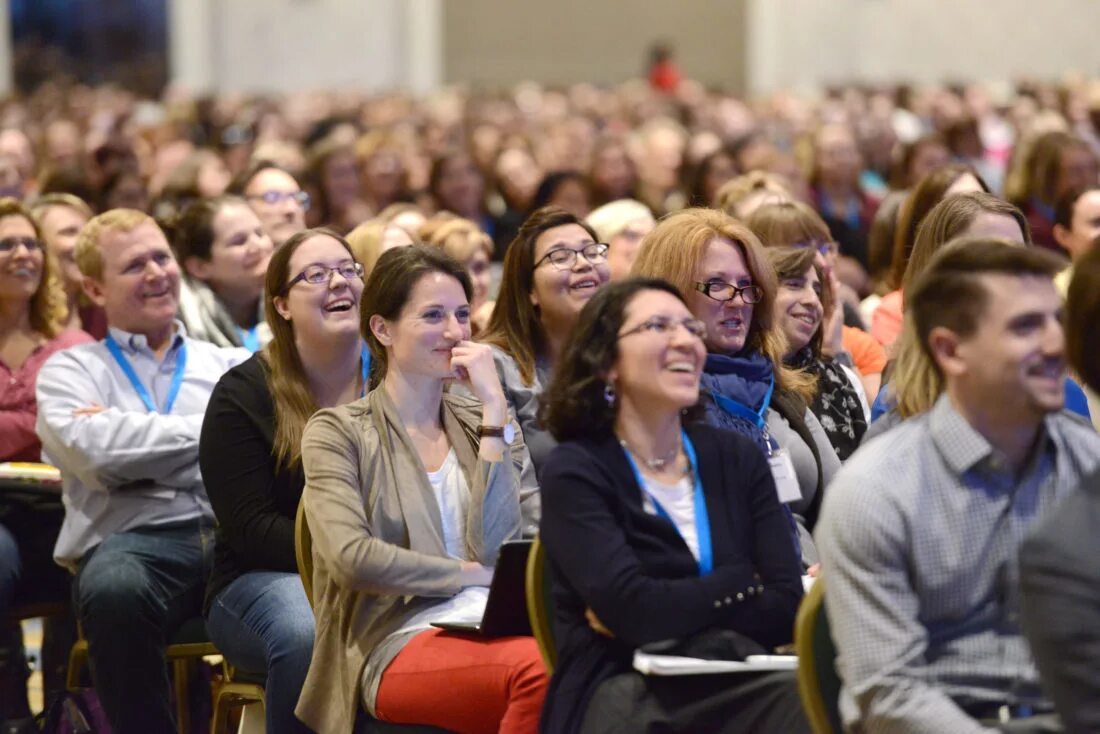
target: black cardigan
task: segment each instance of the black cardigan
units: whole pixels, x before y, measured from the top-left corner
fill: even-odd
[[[710,520],[715,569],[707,577],[698,577],[698,565],[679,533],[670,523],[643,510],[641,489],[614,435],[599,442],[580,440],[563,443],[553,451],[541,477],[542,513],[540,532],[549,562],[554,604],[553,627],[558,660],[544,708],[541,729],[544,733],[575,732],[580,726],[592,692],[606,678],[630,670],[633,650],[648,642],[689,636],[708,628],[726,628],[740,632],[769,648],[792,641],[795,614],[802,595],[800,565],[766,460],[751,439],[708,426],[696,425],[687,430],[696,450]],[[589,626],[583,613],[589,606],[616,638],[597,635]]]
[[[295,513],[305,485],[300,463],[292,470],[278,469],[272,452],[274,443],[274,405],[267,383],[267,366],[260,354],[256,355],[225,373],[215,386],[205,414],[200,440],[199,459],[205,487],[217,520],[214,566],[207,588],[205,610],[220,591],[245,572],[257,570],[297,573],[294,545]]]

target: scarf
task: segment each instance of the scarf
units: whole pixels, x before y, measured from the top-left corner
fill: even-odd
[[[811,347],[805,347],[786,361],[789,366],[805,370],[817,378],[818,387],[810,409],[819,420],[838,456],[842,461],[846,460],[858,447],[867,428],[867,423],[859,397],[847,374],[837,362],[814,356]]]
[[[712,353],[707,355],[700,385],[710,398],[705,401],[707,422],[718,427],[736,432],[751,438],[761,449],[767,451],[763,431],[745,418],[732,414],[720,407],[713,397],[716,393],[737,402],[754,412],[759,410],[774,376],[774,364],[765,356],[758,353],[745,353],[735,356]]]

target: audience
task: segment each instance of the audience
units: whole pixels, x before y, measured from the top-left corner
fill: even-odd
[[[318,412],[307,425],[302,440],[305,515],[312,533],[314,598],[318,627],[312,660],[296,713],[317,732],[351,731],[359,708],[386,722],[427,724],[466,731],[532,732],[537,725],[547,678],[532,637],[481,638],[447,635],[429,625],[443,618],[480,619],[500,543],[533,531],[538,518],[538,491],[520,471],[526,449],[514,430],[489,347],[469,341],[470,283],[463,268],[434,247],[414,246],[385,252],[365,285],[360,320],[373,357],[372,389],[364,400]],[[473,398],[444,392],[445,381],[462,383]],[[461,695],[424,695],[424,691],[461,691]]]
[[[1091,185],[1086,188],[1073,190],[1062,197],[1055,208],[1055,222],[1052,233],[1055,240],[1070,258],[1071,264],[1054,279],[1060,293],[1065,296],[1074,271],[1074,264],[1094,248],[1094,244],[1100,236],[1100,187]]]
[[[37,428],[47,460],[61,469],[67,514],[54,550],[54,560],[75,573],[74,603],[88,646],[93,681],[114,733],[174,731],[175,724],[164,652],[166,643],[183,623],[199,614],[211,560],[213,516],[203,486],[198,459],[199,433],[210,393],[225,370],[248,357],[245,350],[226,350],[189,338],[176,318],[181,272],[164,235],[151,217],[134,210],[112,210],[94,218],[83,228],[75,251],[89,297],[106,312],[110,332],[104,341],[58,352],[39,370]]]
[[[464,267],[471,282],[472,294],[470,301],[472,334],[479,336],[488,325],[495,303],[490,298],[491,279],[490,260],[493,254],[492,240],[471,221],[457,217],[442,222],[424,237],[426,243],[439,247],[445,253]]]
[[[291,173],[272,161],[258,160],[242,173],[229,185],[228,192],[246,199],[276,249],[299,231],[305,229],[305,215],[310,207],[310,196],[304,192]]]
[[[980,732],[1003,723],[1006,731],[1045,731],[1042,713],[1050,711],[1019,627],[1017,550],[1023,535],[1100,462],[1100,440],[1090,427],[1061,413],[1066,366],[1060,299],[1051,280],[1061,266],[1051,255],[990,238],[969,238],[945,247],[907,290],[908,323],[924,355],[944,381],[945,391],[931,410],[863,446],[839,473],[826,496],[816,538],[821,551],[828,619],[838,651],[837,664],[842,681],[841,710],[847,727],[887,732]]]
[[[706,325],[694,316],[677,289],[659,280],[630,279],[608,286],[587,304],[543,399],[546,425],[559,442],[541,478],[544,509],[540,531],[552,578],[556,663],[540,730],[547,733],[590,731],[808,732],[791,673],[672,677],[644,676],[631,669],[634,649],[662,640],[711,640],[763,653],[790,641],[795,613],[802,591],[798,558],[787,538],[788,526],[765,459],[750,439],[697,422]]]
[[[1024,211],[1036,245],[1057,250],[1058,246],[1053,231],[1057,201],[1071,190],[1095,185],[1098,177],[1097,155],[1084,140],[1068,132],[1054,130],[1041,135],[1035,140],[1023,161],[1023,176],[1019,190],[1006,190],[1006,197]]]
[[[641,241],[656,224],[652,214],[646,206],[640,202],[628,198],[608,203],[591,212],[584,221],[594,230],[598,239],[608,245],[607,264],[610,280],[615,281],[627,277],[636,256]]]
[[[244,671],[265,676],[267,733],[308,731],[292,713],[307,673],[313,649],[314,617],[298,575],[294,543],[294,520],[305,482],[301,461],[301,437],[307,421],[316,410],[353,401],[365,394],[370,361],[359,336],[359,306],[363,288],[362,266],[354,261],[348,244],[329,231],[307,230],[291,237],[273,256],[267,272],[264,306],[274,337],[265,349],[221,377],[210,398],[199,446],[199,461],[217,521],[214,567],[206,592],[205,613],[210,637],[231,663]]]

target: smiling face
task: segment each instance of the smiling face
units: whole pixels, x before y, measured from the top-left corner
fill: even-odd
[[[703,341],[681,325],[685,320],[694,318],[690,310],[676,297],[663,291],[649,290],[637,293],[626,306],[622,325],[619,331],[618,356],[608,375],[608,381],[614,385],[620,402],[656,411],[677,411],[692,406],[698,401],[700,376],[707,352]],[[670,320],[675,325],[667,334],[644,328],[634,331],[651,320],[657,318]]]
[[[145,220],[129,231],[118,229],[105,231],[100,237],[98,243],[102,261],[102,272],[100,278],[84,277],[84,288],[89,297],[106,312],[108,324],[128,332],[154,337],[171,328],[177,312],[180,280],[180,270],[163,232],[152,220]]]
[[[452,377],[451,351],[457,343],[471,338],[470,307],[461,283],[450,275],[437,271],[425,274],[416,281],[397,319],[387,320],[376,314],[371,317],[370,327],[375,336],[386,349],[388,371],[396,370],[403,373],[445,379]]]
[[[752,322],[754,309],[753,305],[745,303],[741,294],[729,301],[717,301],[694,289],[687,294],[687,300],[693,314],[707,325],[707,350],[720,354],[735,355],[744,348]],[[753,279],[740,248],[727,238],[715,237],[708,244],[696,272],[694,281],[706,283],[725,282],[740,287],[753,285]]]
[[[37,290],[42,278],[44,254],[40,247],[28,248],[27,244],[21,243],[11,248],[0,248],[0,302],[14,302],[25,303],[29,302]],[[0,243],[7,239],[10,243],[18,240],[35,241],[36,235],[33,225],[25,217],[18,215],[11,215],[0,218]]]
[[[1068,253],[1072,261],[1076,261],[1091,249],[1094,241],[1100,236],[1100,189],[1093,189],[1082,194],[1074,204],[1069,229],[1057,224],[1054,229],[1054,235],[1059,243]]]
[[[579,252],[595,242],[586,230],[579,225],[570,223],[547,229],[535,240],[533,261],[540,264],[534,269],[532,290],[530,296],[532,303],[539,309],[540,319],[543,324],[568,325],[575,324],[580,311],[601,286],[607,283],[610,277],[606,261],[593,264]],[[549,253],[561,249],[574,250],[577,254],[571,269],[560,269],[548,260],[543,260]]]
[[[796,352],[807,346],[820,327],[823,314],[821,299],[822,286],[815,267],[811,265],[803,274],[795,277],[780,278],[775,303],[776,314],[780,326],[788,341],[788,354]]]
[[[277,248],[295,233],[305,228],[305,210],[299,202],[288,194],[300,193],[302,187],[287,173],[278,169],[270,168],[261,171],[252,178],[245,190],[245,197]],[[265,197],[278,199],[273,203],[266,202]]]
[[[245,293],[252,297],[258,297],[262,293],[267,266],[273,251],[272,242],[254,212],[244,204],[227,204],[212,219],[214,238],[210,252],[210,259],[205,261],[198,258],[188,258],[187,269],[192,276],[206,282],[218,293]]]
[[[618,234],[611,238],[608,256],[608,267],[611,280],[618,280],[628,277],[632,265],[637,256],[641,241],[655,227],[655,222],[650,218],[642,218],[628,223]]]
[[[359,304],[364,284],[360,277],[345,278],[340,272],[331,272],[325,283],[313,284],[300,279],[283,295],[274,298],[274,306],[281,317],[291,322],[297,337],[304,341],[315,342],[330,338],[354,338],[359,332]],[[353,263],[352,255],[339,241],[324,235],[317,235],[301,243],[290,257],[288,264],[288,282],[313,265],[332,268]]]

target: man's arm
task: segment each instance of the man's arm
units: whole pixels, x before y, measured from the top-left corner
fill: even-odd
[[[857,706],[861,732],[891,734],[968,734],[991,731],[967,715],[946,694],[925,681],[927,631],[918,619],[920,604],[909,580],[910,550],[902,510],[885,494],[884,479],[869,472],[861,474],[850,466],[829,486],[815,536],[821,553],[827,615],[838,652],[837,666],[845,688]]]
[[[145,481],[182,488],[190,488],[201,482],[198,461],[198,442],[203,415],[166,415],[125,410],[108,406],[96,412],[86,410],[94,403],[105,404],[108,398],[81,359],[88,359],[87,354],[62,351],[50,358],[39,372],[37,384],[38,416],[36,427],[46,455],[66,473],[72,474],[89,489],[103,491]]]

